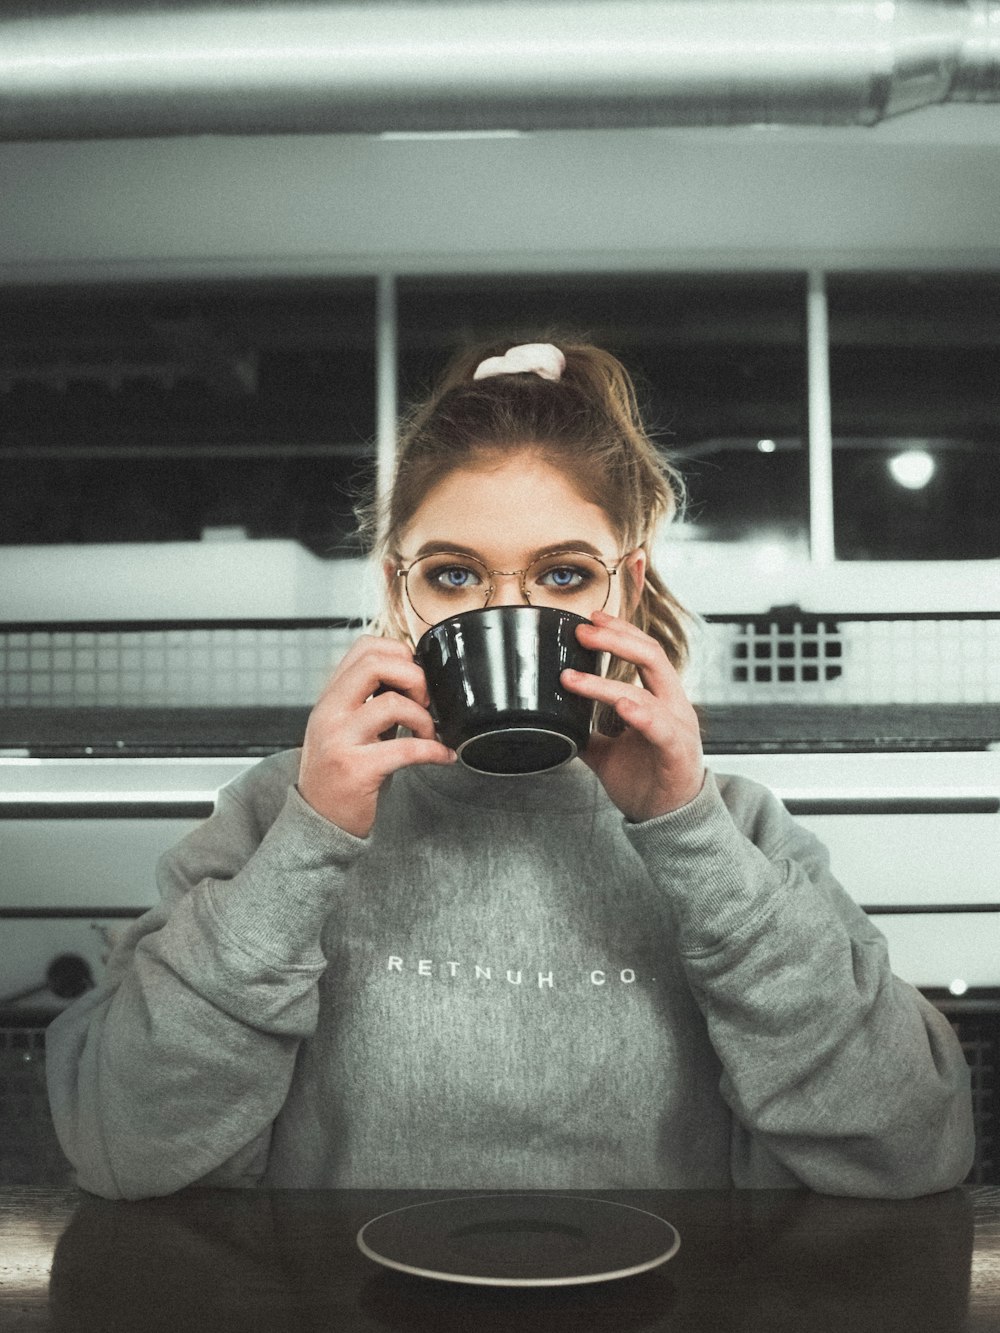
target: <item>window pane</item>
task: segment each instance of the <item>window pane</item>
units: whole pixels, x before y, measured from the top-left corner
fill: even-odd
[[[375,414],[374,287],[371,282],[173,286],[17,293],[0,306],[0,541],[10,544],[196,540],[219,529],[241,529],[250,537],[293,537],[321,554],[354,549],[353,491],[373,485]]]
[[[582,278],[497,277],[403,281],[399,292],[401,389],[406,400],[426,392],[449,354],[463,342],[497,337],[532,342],[552,329],[584,337],[615,352],[635,376],[648,421],[667,456],[679,467],[689,487],[689,512],[684,534],[697,539],[740,541],[776,538],[806,547],[808,527],[804,282],[799,276],[745,275],[601,275]]]
[[[1000,280],[997,274],[841,275],[828,280],[830,330],[836,548],[839,559],[992,559],[1000,555]]]

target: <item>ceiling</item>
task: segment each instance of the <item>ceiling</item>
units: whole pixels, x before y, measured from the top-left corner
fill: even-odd
[[[596,0],[338,0],[121,4],[112,0],[42,5],[9,0],[0,19],[0,139],[11,141],[219,134],[329,133],[406,134],[749,125],[871,125],[920,108],[1000,101],[1000,0]]]

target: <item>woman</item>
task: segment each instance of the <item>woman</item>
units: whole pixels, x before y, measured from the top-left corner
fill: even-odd
[[[642,429],[629,376],[611,355],[587,345],[484,348],[458,358],[404,429],[395,482],[377,531],[387,599],[379,634],[357,640],[311,713],[302,750],[269,758],[222,791],[215,814],[160,862],[161,904],[135,924],[111,959],[105,982],[52,1023],[47,1051],[53,1119],[83,1188],[113,1197],[164,1194],[190,1184],[425,1188],[806,1187],[837,1194],[907,1196],[952,1187],[968,1173],[973,1145],[968,1069],[949,1024],[913,989],[892,976],[883,938],[830,875],[824,848],[760,785],[705,770],[696,717],[677,673],[685,658],[684,615],[651,565],[655,528],[675,507],[671,478]],[[600,727],[583,757],[552,774],[504,780],[467,771],[436,737],[413,644],[443,606],[540,600],[584,583],[594,596],[581,642],[611,657],[606,676],[566,673],[565,687],[597,702]]]

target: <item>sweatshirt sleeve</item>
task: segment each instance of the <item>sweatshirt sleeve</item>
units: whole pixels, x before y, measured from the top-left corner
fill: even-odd
[[[318,1015],[318,981],[326,965],[319,938],[349,868],[366,844],[322,818],[299,796],[285,755],[285,769],[271,759],[221,792],[213,816],[162,858],[157,869],[161,903],[131,925],[111,956],[103,982],[54,1019],[47,1032],[47,1072],[54,1127],[83,1189],[107,1197],[137,1198],[171,1193],[190,1184],[251,1185],[259,1181],[266,1165],[271,1126],[286,1099],[299,1043],[314,1032]]]
[[[702,792],[687,807],[626,829],[669,909],[686,975],[723,1068],[720,1090],[733,1114],[732,1173],[736,1187],[806,1186],[822,1193],[857,1196],[910,1197],[953,1187],[964,1179],[973,1161],[974,1137],[968,1065],[948,1021],[917,990],[892,975],[884,937],[831,875],[824,845],[794,821],[773,793],[743,778],[718,779],[709,771]]]

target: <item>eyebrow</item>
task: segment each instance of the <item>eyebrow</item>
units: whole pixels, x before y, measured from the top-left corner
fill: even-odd
[[[411,559],[416,560],[425,556],[442,553],[454,553],[468,556],[477,560],[488,567],[489,562],[475,549],[459,543],[442,541],[429,541],[422,545]],[[582,540],[567,540],[538,548],[529,555],[528,563],[542,555],[577,551],[586,554],[592,555],[602,560],[606,558],[599,548],[592,543]]]

